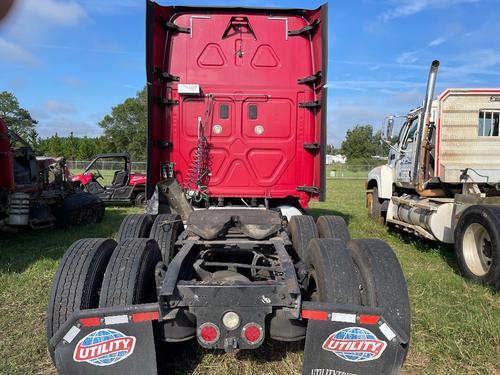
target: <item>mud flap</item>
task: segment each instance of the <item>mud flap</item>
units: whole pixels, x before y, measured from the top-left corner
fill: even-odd
[[[153,325],[153,320],[158,319],[158,304],[149,304],[116,309],[112,308],[87,310],[80,312],[75,312],[65,324],[61,327],[50,341],[49,345],[55,349],[55,365],[60,375],[94,374],[101,375],[125,375],[129,374],[156,375],[157,369]]]
[[[387,320],[382,309],[359,306],[323,303],[303,302],[302,318],[308,319],[302,371],[302,375],[378,375],[399,374],[408,350],[409,337],[394,323]]]

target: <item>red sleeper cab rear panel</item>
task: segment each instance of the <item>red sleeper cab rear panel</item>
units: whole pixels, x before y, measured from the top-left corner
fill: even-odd
[[[198,136],[198,117],[202,120],[210,147],[210,177],[208,183],[208,194],[212,197],[257,197],[276,198],[297,197],[303,207],[307,207],[310,199],[319,199],[324,197],[324,149],[326,132],[326,91],[323,86],[326,81],[326,5],[316,10],[272,10],[232,8],[166,7],[149,2],[147,16],[147,56],[149,115],[148,144],[148,197],[152,194],[155,184],[160,181],[168,163],[175,163],[174,169],[176,177],[183,187],[187,184],[186,177],[195,153]],[[200,95],[186,95],[179,92],[179,84],[200,85]],[[318,73],[322,74],[314,82],[298,84],[298,80]],[[319,105],[312,108],[301,107],[300,103],[317,101]],[[311,31],[292,36],[293,32],[311,26]],[[210,117],[206,116],[206,109],[210,108]],[[159,103],[168,99],[169,104]],[[167,74],[177,78],[165,78]]]

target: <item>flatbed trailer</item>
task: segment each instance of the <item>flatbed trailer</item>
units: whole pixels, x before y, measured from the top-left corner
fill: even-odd
[[[66,251],[53,282],[47,318],[48,347],[59,374],[162,374],[162,363],[168,360],[168,351],[155,344],[163,341],[168,346],[195,339],[202,348],[232,351],[259,349],[265,340],[304,341],[303,374],[399,374],[409,347],[410,311],[406,283],[396,256],[388,245],[377,239],[351,239],[345,220],[337,216],[321,216],[317,220],[302,214],[310,199],[319,199],[325,194],[321,181],[321,156],[326,127],[324,114],[326,65],[321,65],[326,53],[326,5],[316,10],[188,7],[163,7],[148,1],[147,20],[148,35],[147,52],[149,112],[148,170],[147,181],[148,201],[146,213],[126,216],[115,239],[81,239]],[[305,138],[316,140],[319,148],[304,148]],[[263,155],[270,159],[253,164]],[[231,79],[224,79],[224,71],[231,73]]]

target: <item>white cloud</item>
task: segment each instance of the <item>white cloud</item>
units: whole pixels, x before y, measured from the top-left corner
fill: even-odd
[[[483,49],[479,50],[471,50],[458,55],[448,63],[443,64],[442,71],[442,75],[448,78],[463,81],[465,80],[470,81],[475,76],[481,75],[500,76],[500,51],[489,49]]]
[[[379,19],[385,22],[396,18],[409,16],[423,11],[428,9],[437,8],[449,8],[449,7],[461,4],[474,3],[478,2],[480,0],[398,0],[396,6],[384,12],[379,15]]]
[[[35,16],[38,21],[42,18],[49,22],[58,25],[74,25],[87,16],[85,10],[76,1],[44,0],[24,0],[29,11]]]
[[[72,131],[75,136],[81,137],[82,136],[97,136],[102,133],[102,129],[96,124],[90,122],[78,120],[66,117],[59,117],[44,121],[40,121],[37,127],[37,130],[42,138],[50,137],[56,133],[60,136],[69,136]]]
[[[38,121],[43,120],[50,119],[51,117],[47,111],[42,108],[38,107],[30,109],[29,110],[30,113],[33,118],[34,119]]]
[[[447,38],[443,37],[439,37],[431,41],[428,45],[428,47],[433,47],[438,46],[446,42],[447,42]]]
[[[18,0],[17,6],[13,10],[4,25],[6,32],[18,39],[25,41],[35,41],[41,39],[52,29],[58,27],[66,27],[77,26],[88,17],[87,13],[83,7],[75,1],[71,0],[67,1],[55,0]]]
[[[46,100],[42,105],[43,108],[49,112],[59,114],[69,114],[74,113],[76,112],[76,108],[71,104],[62,101],[56,100]]]
[[[420,60],[417,56],[420,51],[411,51],[409,52],[405,52],[401,54],[397,57],[396,62],[399,64],[413,64]]]
[[[5,39],[0,36],[0,59],[5,61],[18,62],[25,63],[32,66],[36,66],[39,65],[39,61],[28,51],[21,46],[20,44],[9,41]]]

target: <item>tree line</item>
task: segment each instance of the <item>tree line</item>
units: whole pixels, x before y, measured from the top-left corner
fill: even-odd
[[[29,111],[21,107],[19,102],[15,95],[6,91],[0,92],[0,116],[11,130],[15,132],[31,145],[38,155],[63,156],[70,160],[91,160],[97,153],[130,152],[133,161],[146,161],[147,110],[146,105],[146,89],[144,88],[131,98],[127,98],[124,102],[112,108],[110,113],[104,116],[98,124],[103,130],[102,135],[97,137],[77,137],[72,133],[68,136],[59,136],[57,133],[47,138],[41,138],[37,131],[38,121],[32,117]]]
[[[32,117],[28,110],[22,108],[14,94],[6,91],[0,92],[0,115],[6,122],[10,129],[16,132],[29,143],[39,155],[64,156],[69,160],[89,160],[99,153],[121,152],[126,151],[130,153],[134,161],[146,161],[147,111],[147,100],[146,87],[133,96],[112,108],[110,113],[104,116],[98,124],[103,130],[102,135],[97,137],[75,137],[72,132],[69,136],[61,137],[57,133],[47,138],[42,138],[38,135],[37,128],[38,121]],[[381,132],[374,132],[372,125],[357,125],[347,131],[345,139],[339,148],[327,144],[327,154],[341,154],[346,156],[349,164],[370,165],[379,163],[372,159],[373,155],[384,156],[388,154],[388,146],[381,141]]]

